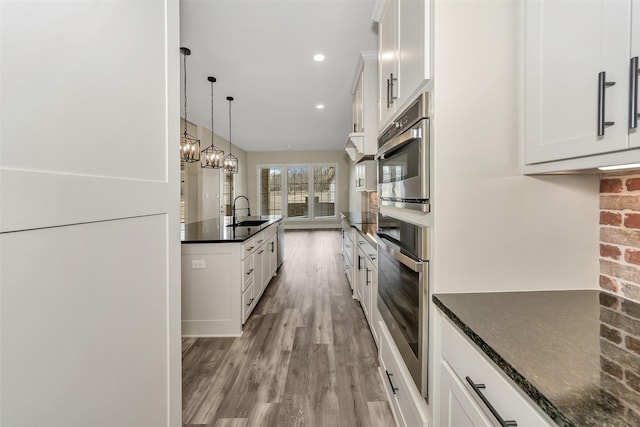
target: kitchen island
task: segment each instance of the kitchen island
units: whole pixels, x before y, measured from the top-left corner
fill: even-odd
[[[442,313],[441,339],[443,343],[442,365],[455,369],[455,354],[446,355],[447,342],[457,339],[446,335],[459,335],[462,340],[471,342],[478,353],[492,361],[495,369],[510,378],[514,390],[528,396],[527,400],[554,423],[564,426],[640,426],[640,304],[596,290],[571,291],[512,292],[472,294],[435,294],[432,299]],[[525,425],[526,414],[515,409],[515,405],[504,405],[504,419],[514,419],[520,425]],[[475,395],[467,374],[456,372],[459,378],[450,382],[464,385],[466,392],[458,392],[456,398],[459,403],[463,394]],[[484,378],[471,378],[478,383],[487,383],[480,392],[490,394],[500,387],[497,381],[492,384]],[[499,392],[491,401],[498,406],[511,397]],[[459,363],[460,369],[467,369],[470,363]],[[457,392],[450,388],[449,394]]]
[[[182,232],[182,282],[182,336],[200,337],[238,336],[242,334],[242,327],[256,305],[277,270],[278,235],[277,231],[278,225],[283,219],[279,216],[253,216],[237,218],[227,217],[214,218],[184,225]]]

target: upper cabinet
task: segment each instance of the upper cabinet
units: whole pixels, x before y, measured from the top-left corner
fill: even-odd
[[[373,51],[361,52],[359,65],[354,80],[352,91],[353,99],[352,103],[353,107],[352,112],[353,118],[352,131],[348,136],[345,146],[345,149],[353,162],[358,162],[366,158],[372,158],[377,149],[377,89],[378,85],[377,74],[377,52]]]
[[[530,172],[590,168],[625,162],[628,148],[640,147],[640,136],[637,127],[637,84],[638,80],[637,59],[640,52],[640,1],[582,0],[574,1],[542,0],[525,2],[525,63],[524,67],[525,85],[525,161]],[[538,166],[534,164],[561,161],[563,162]]]
[[[430,49],[431,20],[430,22],[431,2],[428,0],[378,0],[374,17],[379,24],[379,85],[378,94],[379,106],[378,129],[382,130],[392,118],[397,113],[420,92],[424,85],[431,78]]]

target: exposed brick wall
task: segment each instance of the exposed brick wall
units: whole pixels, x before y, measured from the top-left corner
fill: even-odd
[[[608,401],[615,402],[620,409],[624,408],[624,414],[629,425],[640,425],[640,415],[636,411],[640,404],[640,373],[637,368],[640,364],[640,341],[637,337],[638,324],[640,323],[640,313],[637,304],[606,294],[600,294],[600,379],[602,388],[600,392]]]
[[[606,290],[636,301],[640,303],[640,170],[629,173],[605,174],[601,176],[600,187],[600,287]]]
[[[368,193],[367,192],[369,199],[368,207],[369,205],[369,212],[374,215],[377,215],[379,210],[378,200],[378,196],[377,192],[373,191]]]

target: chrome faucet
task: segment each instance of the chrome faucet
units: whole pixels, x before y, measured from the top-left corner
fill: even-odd
[[[249,199],[245,196],[244,195],[240,195],[235,197],[233,201],[232,212],[233,224],[237,223],[236,206],[236,202],[238,198],[244,198],[247,202],[247,208],[243,208],[247,210],[247,216],[251,216]]]

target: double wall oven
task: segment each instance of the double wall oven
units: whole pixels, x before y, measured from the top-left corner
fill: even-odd
[[[378,138],[378,150],[375,157],[378,162],[378,197],[381,205],[430,212],[429,198],[429,128],[430,120],[428,116],[429,104],[429,93],[423,93],[404,111],[397,118]]]
[[[428,323],[429,291],[428,280],[429,274],[428,227],[396,218],[394,212],[398,212],[398,217],[404,217],[399,210],[389,210],[388,215],[383,208],[378,217],[376,238],[378,245],[378,289],[377,304],[380,313],[418,389],[426,400],[428,392],[427,364],[428,352]],[[429,174],[430,144],[429,93],[423,93],[402,112],[391,125],[379,135],[376,157],[378,168],[378,197],[380,205],[426,213],[430,211]]]

